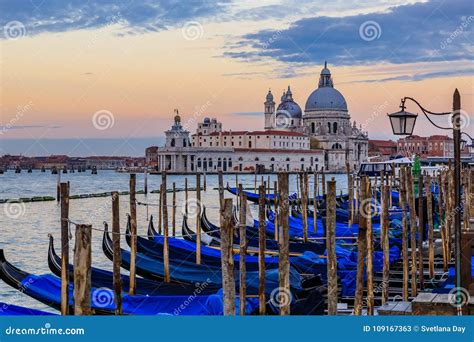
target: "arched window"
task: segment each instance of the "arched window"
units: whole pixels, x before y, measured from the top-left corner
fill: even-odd
[[[304,158],[301,158],[301,162],[304,162]]]
[[[328,133],[331,133],[331,124],[332,123],[328,122]]]
[[[311,124],[311,133],[315,133],[315,124],[313,121]]]
[[[275,161],[275,158],[273,157],[272,156],[271,161]]]
[[[290,158],[285,158],[287,159],[285,160],[289,162],[290,160]]]
[[[336,143],[332,145],[332,149],[342,149],[342,145],[338,143]]]
[[[238,159],[239,161],[243,161],[243,157],[239,157]]]
[[[337,122],[334,122],[333,125],[333,133],[337,133]]]
[[[172,138],[170,143],[171,147],[175,147],[175,140],[176,139]]]
[[[259,158],[257,157],[256,156],[255,161],[259,161]]]

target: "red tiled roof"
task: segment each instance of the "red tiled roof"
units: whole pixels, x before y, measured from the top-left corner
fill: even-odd
[[[297,153],[318,154],[322,154],[324,150],[318,149],[305,150],[291,149],[264,149],[254,148],[256,149],[248,148],[235,148],[236,153],[237,152],[247,152],[268,153]]]
[[[305,134],[297,132],[278,130],[266,130],[264,131],[231,131],[213,132],[208,135],[211,136],[217,136],[221,135],[225,136],[234,135],[270,135],[291,136],[305,136]]]

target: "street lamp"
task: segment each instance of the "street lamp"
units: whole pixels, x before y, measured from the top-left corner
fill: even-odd
[[[395,113],[388,114],[394,135],[412,135],[416,120],[418,115],[405,111],[405,100],[403,98],[400,106],[401,110]]]
[[[401,101],[401,111],[391,114],[387,114],[391,122],[393,133],[396,135],[411,135],[413,131],[417,115],[405,111],[405,100],[411,100],[419,107],[430,123],[440,129],[449,130],[453,130],[454,150],[454,166],[455,170],[454,175],[455,201],[454,206],[455,250],[455,269],[457,293],[456,300],[457,305],[461,303],[461,290],[462,286],[461,277],[461,209],[461,194],[460,190],[461,182],[461,164],[460,160],[461,148],[461,118],[460,113],[461,109],[460,92],[456,89],[453,95],[453,108],[452,112],[444,112],[438,113],[432,112],[426,109],[416,100],[410,97],[404,97]],[[452,128],[441,127],[432,121],[428,114],[439,116],[452,115]]]

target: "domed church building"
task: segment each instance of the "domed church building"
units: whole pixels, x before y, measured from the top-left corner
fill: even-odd
[[[206,117],[197,124],[196,133],[192,134],[184,128],[195,121],[193,117],[182,124],[182,117],[175,111],[174,125],[165,132],[166,141],[163,147],[152,146],[146,149],[147,165],[159,171],[166,171],[174,173],[203,172],[272,172],[282,171],[295,172],[305,170],[312,171],[341,172],[345,171],[347,162],[352,169],[358,169],[360,163],[367,159],[368,151],[368,138],[366,133],[351,123],[345,98],[335,87],[330,72],[326,64],[321,72],[318,88],[309,95],[303,112],[300,106],[295,100],[289,86],[283,93],[277,107],[271,90],[267,93],[264,104],[264,130],[250,131],[223,130],[222,123],[215,118]]]
[[[353,169],[357,169],[362,161],[366,160],[368,155],[368,138],[367,133],[356,127],[355,121],[352,125],[346,101],[343,95],[336,89],[326,62],[321,72],[318,87],[307,98],[303,115],[300,107],[293,99],[293,95],[289,87],[283,94],[281,101],[276,110],[271,91],[267,94],[265,104],[265,129],[279,129],[303,133],[310,137],[312,148],[320,148],[324,150],[324,169],[328,171],[344,171],[347,162]]]

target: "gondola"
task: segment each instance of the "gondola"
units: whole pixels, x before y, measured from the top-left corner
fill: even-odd
[[[326,272],[326,259],[317,254],[305,250],[304,254],[290,255],[290,263],[296,270],[302,274],[313,275],[318,275],[323,272]],[[196,243],[168,236],[169,252],[170,259],[181,260],[189,256],[195,259]],[[164,240],[163,236],[158,235],[153,242],[138,236],[137,239],[137,250],[151,258],[162,258]],[[217,248],[211,248],[202,244],[201,249],[201,264],[218,268],[221,267],[221,251]],[[266,270],[278,269],[279,261],[275,250],[273,256],[270,250],[270,255],[266,255],[264,259]],[[246,267],[248,272],[258,271],[259,261],[257,256],[250,255],[246,257]],[[126,240],[130,245],[131,239],[130,225],[128,223],[127,227]],[[238,254],[234,256],[234,264],[236,269],[239,267],[240,255]]]
[[[259,194],[253,193],[252,192],[244,191],[248,201],[255,203],[258,203],[259,199]],[[231,193],[235,195],[238,195],[238,189],[234,187],[231,187],[227,184],[226,190]],[[274,203],[275,198],[274,194],[266,194],[266,201],[270,203]],[[290,202],[296,201],[298,198],[296,193],[292,193],[294,194],[290,194],[288,198]]]
[[[146,296],[140,295],[130,296],[126,293],[122,293],[122,309],[124,315],[218,315],[222,314],[223,309],[222,292],[211,295],[196,295],[196,291],[190,294],[179,296]],[[9,285],[29,296],[55,309],[59,309],[61,305],[61,280],[53,275],[33,275],[16,268],[7,261],[2,250],[0,250],[0,278]],[[97,288],[91,287],[91,309],[93,314],[102,315],[115,314],[114,292],[107,288]],[[258,307],[258,298],[247,298],[246,303],[247,314],[252,314]],[[70,310],[73,305],[73,287],[69,286]],[[236,298],[236,306],[238,307],[240,301]],[[193,300],[188,299],[193,295]]]
[[[197,265],[194,258],[190,257],[181,260],[170,259],[169,265],[171,280],[172,282],[192,284],[201,283],[220,285],[222,284],[222,277],[221,268],[203,265]],[[164,276],[164,260],[161,258],[152,258],[141,253],[136,253],[136,271],[138,275],[148,279],[159,280],[163,280]],[[278,269],[270,269],[266,271],[266,291],[269,293],[279,286]],[[105,223],[102,245],[104,253],[110,260],[113,260],[113,252],[112,241],[109,235],[108,227]],[[247,292],[250,294],[257,294],[259,277],[258,272],[247,272]],[[297,290],[301,288],[301,275],[292,267],[290,267],[290,283],[292,288]],[[125,250],[121,249],[121,266],[129,271],[130,265],[130,252]]]
[[[196,290],[196,286],[193,284],[184,284],[168,283],[161,281],[151,280],[137,277],[135,290],[137,295],[153,295],[157,294],[162,295],[185,295],[191,293]],[[113,273],[109,271],[93,267],[91,269],[91,278],[92,286],[98,288],[102,287],[113,288]],[[56,254],[54,247],[54,240],[51,234],[48,251],[48,264],[52,273],[61,278],[61,257]],[[199,292],[202,294],[215,294],[222,286],[209,284]],[[129,291],[129,287],[130,279],[128,275],[121,274],[122,285],[122,289],[125,293]],[[69,271],[70,281],[73,281],[73,265],[69,265]]]
[[[0,316],[56,316],[57,314],[52,313],[40,310],[28,308],[26,307],[14,305],[2,302],[0,302]]]
[[[317,254],[323,254],[325,250],[325,243],[317,241],[305,243],[301,241],[289,241],[289,249],[291,253],[298,253],[311,252]],[[206,230],[215,232],[213,238],[217,245],[220,245],[220,228],[210,222],[206,215],[205,209],[201,217],[201,227],[206,227]],[[259,244],[258,239],[258,227],[247,227],[247,246],[257,248]],[[266,246],[267,250],[271,250],[277,252],[279,249],[278,243],[274,239],[274,233],[268,231],[267,235]],[[196,235],[191,231],[191,234],[187,233],[191,230],[187,226],[186,220],[183,220],[183,235],[190,236]],[[238,236],[234,236],[234,243],[239,245],[240,241]],[[267,225],[273,225],[273,222],[267,222]]]
[[[194,261],[197,243],[171,237],[168,237],[169,251],[169,258],[177,260],[184,259],[188,257],[192,257]],[[162,258],[163,252],[164,237],[160,235],[156,235],[153,241],[137,236],[137,251],[152,258]],[[221,267],[221,253],[219,249],[211,248],[205,245],[201,245],[201,264],[216,267]],[[248,256],[246,260],[246,266],[248,271],[258,271],[258,258],[255,256]],[[266,268],[278,268],[278,257],[266,257],[265,260]],[[127,224],[126,235],[126,242],[130,247],[131,241],[130,219]],[[238,254],[234,256],[235,267],[238,268],[239,260],[240,258]]]

